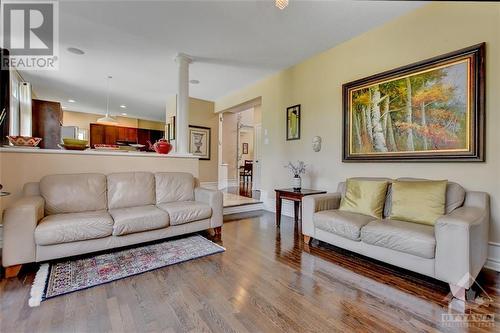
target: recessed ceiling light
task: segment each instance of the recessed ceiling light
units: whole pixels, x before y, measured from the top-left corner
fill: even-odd
[[[127,106],[122,104],[121,106],[120,104],[120,108],[125,109],[127,108]]]
[[[122,116],[126,116],[128,114],[126,113],[121,113]]]
[[[68,47],[67,50],[68,52],[78,55],[82,55],[86,53],[82,50],[78,48],[74,47]]]
[[[62,106],[62,109],[67,109],[67,107],[66,106]]]
[[[201,82],[199,80],[193,79],[189,81],[191,84],[198,84]]]
[[[75,103],[75,100],[71,99],[68,99],[68,102],[71,103]]]

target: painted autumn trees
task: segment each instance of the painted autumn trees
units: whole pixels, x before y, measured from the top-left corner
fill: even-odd
[[[466,65],[460,63],[449,67],[433,70],[403,78],[377,84],[356,90],[352,94],[352,113],[351,117],[352,125],[352,148],[355,153],[418,151],[457,149],[465,147],[466,143],[467,119],[466,97],[465,86],[461,85],[456,81],[466,81],[464,68],[457,68]]]

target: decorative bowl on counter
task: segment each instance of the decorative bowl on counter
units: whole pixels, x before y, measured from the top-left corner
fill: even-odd
[[[60,147],[67,150],[75,150],[82,151],[87,149],[89,147],[85,145],[77,145],[63,144],[59,144]]]
[[[7,136],[8,139],[11,144],[15,146],[32,147],[36,147],[42,140],[42,138],[26,136]]]
[[[83,140],[71,138],[63,138],[64,145],[71,146],[87,146],[88,142],[88,140]]]
[[[119,145],[103,144],[95,144],[94,147],[97,150],[119,150],[120,148],[120,146]]]

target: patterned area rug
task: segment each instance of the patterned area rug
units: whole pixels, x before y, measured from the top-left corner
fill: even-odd
[[[199,235],[189,237],[117,251],[79,259],[56,262],[41,265],[33,283],[29,305],[33,307],[39,305],[41,301],[58,296],[99,285],[167,266],[218,253],[225,252],[224,248]]]

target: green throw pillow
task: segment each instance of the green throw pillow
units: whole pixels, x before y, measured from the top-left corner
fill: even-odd
[[[392,206],[391,219],[399,220],[429,225],[434,225],[435,221],[445,213],[445,207],[447,180],[441,180],[437,181],[395,181],[392,185]]]
[[[363,214],[366,215],[381,219],[384,208],[385,199],[388,186],[388,181],[370,180],[348,179],[346,183],[346,191],[344,196],[341,200],[339,210]]]

